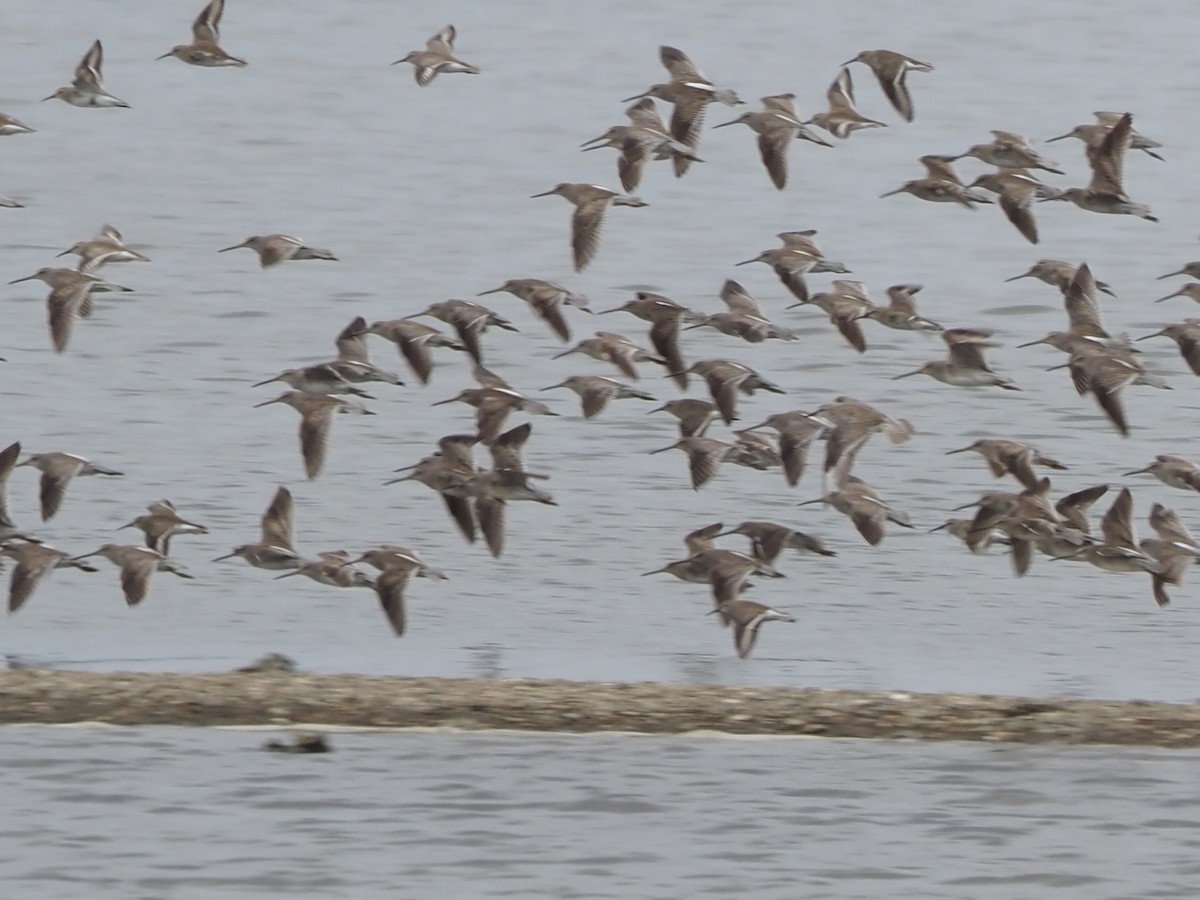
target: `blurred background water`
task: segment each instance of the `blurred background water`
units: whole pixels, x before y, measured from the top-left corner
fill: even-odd
[[[223,670],[274,649],[314,671],[686,681],[1194,699],[1199,616],[1187,586],[1167,612],[1154,607],[1147,580],[1041,559],[1018,581],[1000,552],[971,557],[947,535],[923,533],[995,483],[978,457],[942,455],[983,435],[1030,440],[1072,467],[1054,476],[1056,492],[1112,481],[1163,451],[1187,455],[1196,433],[1196,381],[1167,340],[1140,345],[1174,391],[1127,390],[1132,436],[1122,440],[1063,372],[1043,372],[1064,359],[1047,347],[1015,348],[1063,324],[1058,292],[1031,280],[1003,284],[1042,256],[1089,262],[1120,298],[1103,300],[1110,330],[1140,336],[1191,313],[1186,299],[1152,304],[1175,285],[1153,279],[1197,255],[1192,179],[1200,152],[1192,125],[1198,21],[1188,3],[1113,4],[763,3],[745,10],[724,4],[532,3],[443,8],[411,3],[231,2],[222,43],[249,68],[205,70],[154,57],[186,38],[195,4],[138,0],[114,4],[12,0],[6,6],[1,108],[39,130],[1,143],[0,190],[29,204],[0,216],[0,277],[24,277],[108,221],[154,261],[103,270],[137,293],[102,296],[63,356],[50,351],[40,283],[5,287],[0,400],[5,443],[80,453],[127,476],[75,481],[59,516],[36,533],[76,554],[137,533],[113,531],[162,496],[211,531],[172,546],[195,582],[159,575],[142,607],[126,609],[114,573],[57,572],[0,634],[0,651],[28,662],[98,669]],[[920,433],[901,448],[876,438],[856,469],[920,526],[870,549],[832,509],[794,506],[820,492],[815,469],[792,491],[779,475],[727,466],[704,490],[690,491],[682,454],[648,454],[674,440],[674,421],[628,400],[585,422],[572,395],[543,395],[563,417],[536,419],[527,464],[548,474],[558,507],[512,504],[504,558],[463,543],[434,493],[414,483],[381,487],[392,471],[429,453],[438,436],[471,428],[467,406],[430,406],[471,384],[464,357],[443,352],[429,387],[373,385],[375,417],[337,419],[325,473],[303,480],[292,410],[252,407],[274,391],[249,385],[285,368],[329,358],[334,334],[353,317],[396,318],[448,297],[469,297],[515,276],[559,279],[603,310],[629,298],[625,285],[651,285],[690,306],[715,311],[721,281],[737,276],[779,323],[805,329],[801,341],[752,346],[703,329],[685,335],[686,359],[730,358],[750,364],[789,392],[744,399],[741,425],[850,394],[912,421]],[[889,124],[828,149],[797,141],[787,190],[771,188],[748,128],[705,133],[698,164],[680,181],[655,164],[639,191],[648,208],[611,210],[597,260],[581,275],[570,271],[567,203],[527,197],[564,180],[616,185],[614,152],[579,153],[577,145],[623,119],[620,100],[664,78],[655,53],[660,42],[682,47],[712,79],[750,98],[792,90],[803,115],[818,111],[839,64],[865,48],[890,47],[936,65],[909,78],[917,120],[900,122],[864,66],[853,67],[861,111]],[[1128,161],[1128,193],[1153,207],[1162,224],[1086,213],[1068,204],[1038,205],[1042,245],[1028,246],[995,208],[966,209],[878,195],[920,175],[919,154],[960,152],[1000,127],[1044,140],[1090,119],[1092,109],[1134,110],[1137,128],[1165,143],[1163,163],[1136,152]],[[1022,393],[957,389],[927,379],[889,380],[944,352],[938,339],[866,326],[870,350],[859,358],[815,311],[797,309],[766,266],[735,268],[786,229],[808,228],[879,297],[890,283],[923,282],[922,310],[935,321],[996,330],[995,368],[1022,386]],[[775,519],[823,536],[839,557],[782,560],[787,579],[755,586],[757,599],[793,612],[799,624],[768,626],[752,659],[742,662],[710,617],[706,588],[638,574],[682,556],[681,534],[714,520]],[[451,580],[410,585],[410,634],[393,639],[368,592],[333,589],[212,558],[257,537],[259,516],[279,483],[295,492],[297,543],[303,553],[392,542],[414,545]],[[606,367],[578,355],[551,361],[560,345],[517,299],[499,293],[486,299],[522,331],[486,335],[487,364],[525,392]],[[37,101],[62,83],[94,37],[104,40],[106,86],[133,109],[90,110]],[[450,20],[459,28],[457,51],[484,74],[444,76],[418,90],[407,66],[388,66]],[[217,256],[218,249],[264,232],[292,232],[340,257],[261,270],[249,250]],[[35,472],[21,468],[10,481],[10,507],[21,526],[37,525]],[[1195,498],[1135,479],[1138,517],[1160,499],[1194,522]],[[604,327],[645,340],[645,324],[624,315],[594,320],[567,310],[577,339]],[[1044,148],[1067,170],[1060,187],[1087,183],[1082,144],[1070,140]],[[639,383],[664,401],[678,390],[654,370]],[[372,338],[375,361],[408,375],[391,346]],[[738,112],[714,107],[710,125]]]

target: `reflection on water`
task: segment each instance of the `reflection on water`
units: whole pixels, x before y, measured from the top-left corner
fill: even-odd
[[[120,484],[87,478],[72,485],[63,513],[38,533],[72,553],[94,550],[151,500],[166,496],[211,533],[178,539],[173,550],[197,581],[157,578],[146,603],[132,611],[122,603],[115,572],[57,572],[4,628],[0,652],[46,663],[93,668],[226,669],[278,650],[310,670],[1054,693],[1191,699],[1199,604],[1184,586],[1169,611],[1155,609],[1147,580],[1042,560],[1020,581],[999,552],[969,557],[948,537],[923,533],[994,483],[978,460],[941,454],[982,435],[1031,440],[1072,467],[1054,482],[1063,492],[1110,480],[1163,452],[1185,453],[1195,430],[1194,382],[1167,341],[1139,345],[1175,391],[1128,391],[1133,436],[1123,441],[1071,386],[1052,350],[1014,346],[1062,325],[1054,291],[1031,280],[1002,283],[1041,256],[1089,260],[1120,297],[1103,301],[1110,330],[1138,336],[1188,312],[1183,300],[1153,306],[1154,278],[1195,255],[1194,219],[1178,180],[1196,168],[1191,96],[1176,86],[1192,65],[1190,6],[1162,1],[1149,16],[1138,7],[1033,4],[805,4],[803,54],[784,22],[799,21],[794,3],[767,2],[745,16],[709,0],[689,4],[687,17],[661,4],[480,5],[455,16],[461,49],[484,74],[441,78],[422,91],[391,60],[443,23],[402,18],[383,0],[241,4],[224,21],[227,42],[251,62],[245,70],[202,70],[164,59],[186,12],[150,0],[76,9],[67,26],[30,0],[7,3],[3,109],[39,130],[4,142],[4,191],[28,200],[28,210],[3,210],[3,281],[29,274],[108,220],[153,261],[104,270],[137,293],[101,296],[62,357],[49,352],[39,284],[5,287],[0,396],[6,443],[82,453],[128,473]],[[858,470],[920,526],[868,549],[835,511],[794,505],[820,492],[815,470],[792,492],[778,475],[729,466],[700,492],[690,491],[680,455],[647,453],[672,439],[672,421],[620,403],[584,422],[572,397],[546,398],[563,417],[536,419],[527,457],[561,505],[512,504],[504,559],[462,541],[433,493],[412,482],[382,487],[392,470],[426,455],[438,436],[469,428],[465,406],[430,406],[471,383],[459,353],[438,361],[430,386],[378,387],[374,418],[335,422],[326,472],[314,483],[302,479],[293,417],[252,405],[273,395],[249,385],[285,368],[329,357],[334,334],[355,315],[386,320],[525,276],[560,279],[604,310],[644,285],[708,311],[724,278],[737,276],[779,324],[803,329],[801,341],[750,346],[703,328],[685,335],[685,357],[745,360],[789,393],[744,398],[744,416],[757,418],[851,394],[913,421],[920,434],[907,446],[870,445]],[[526,199],[560,181],[616,182],[613,153],[579,153],[578,143],[622,118],[619,100],[663,77],[653,51],[660,42],[683,47],[711,77],[751,97],[794,90],[801,111],[817,110],[838,64],[864,47],[891,46],[937,66],[912,82],[918,119],[900,123],[865,70],[855,72],[862,112],[889,123],[829,150],[796,142],[788,190],[772,191],[744,128],[705,133],[700,164],[678,182],[656,164],[639,192],[651,206],[610,220],[596,262],[581,276],[569,271],[568,206]],[[918,154],[959,152],[999,127],[1041,138],[1062,133],[1098,108],[1135,109],[1139,129],[1163,141],[1167,160],[1129,159],[1128,191],[1154,208],[1163,224],[1087,214],[1065,203],[1038,206],[1042,244],[1027,246],[995,208],[969,210],[878,195],[919,173]],[[937,338],[867,327],[868,352],[860,357],[812,310],[783,311],[791,299],[764,265],[733,268],[787,229],[808,228],[880,298],[889,283],[923,283],[922,311],[937,322],[996,329],[995,367],[1024,388],[1011,396],[889,378],[943,353]],[[759,599],[797,614],[799,626],[764,632],[753,659],[738,661],[702,587],[637,575],[680,555],[679,535],[709,521],[781,520],[825,537],[838,559],[787,558],[786,579],[754,587]],[[280,482],[295,491],[297,542],[304,553],[390,542],[415,545],[450,580],[410,584],[410,633],[395,641],[371,597],[210,560],[257,536],[259,514]],[[561,345],[518,299],[494,294],[492,305],[522,331],[486,335],[487,364],[525,391],[606,368],[576,355],[552,362]],[[39,103],[96,35],[104,37],[106,83],[132,110],[89,110]],[[295,262],[262,272],[251,254],[215,253],[249,235],[279,231],[334,250],[341,262]],[[10,480],[11,508],[21,525],[35,524],[36,480],[24,468]],[[1147,479],[1136,486],[1138,511],[1161,499],[1194,523],[1195,503]],[[622,315],[600,325],[567,308],[576,336],[607,326],[645,340],[644,324]],[[1088,177],[1080,144],[1051,144],[1072,185]],[[676,394],[670,381],[647,371],[639,385],[665,401]],[[371,340],[379,364],[402,369],[391,345]]]

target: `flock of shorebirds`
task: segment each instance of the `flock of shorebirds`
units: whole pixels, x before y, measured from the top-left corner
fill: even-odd
[[[680,396],[655,407],[678,421],[678,440],[653,452],[683,451],[692,489],[700,490],[727,464],[782,471],[788,488],[800,483],[810,446],[824,441],[821,502],[844,514],[868,545],[880,544],[889,523],[911,529],[909,518],[852,471],[859,454],[876,433],[902,444],[916,432],[910,422],[844,395],[811,410],[778,413],[751,427],[736,428],[742,396],[785,390],[751,367],[730,359],[685,359],[687,330],[707,328],[749,344],[797,340],[797,331],[773,322],[754,297],[737,281],[724,281],[719,312],[697,312],[657,292],[639,291],[608,314],[626,313],[648,324],[650,350],[623,334],[605,330],[574,343],[567,310],[592,314],[587,298],[556,282],[522,276],[478,292],[519,297],[568,348],[557,356],[583,355],[614,367],[614,376],[579,373],[544,388],[574,391],[585,419],[594,419],[619,400],[660,401],[636,385],[641,364],[657,365],[682,393],[700,381],[708,396]],[[533,430],[530,421],[507,428],[509,417],[558,416],[547,404],[523,394],[484,365],[483,339],[489,328],[516,330],[510,321],[474,300],[447,299],[405,318],[371,322],[356,316],[335,336],[336,358],[283,371],[255,386],[279,382],[289,389],[257,406],[288,405],[298,412],[300,457],[308,479],[321,474],[335,415],[370,415],[368,384],[403,385],[400,376],[371,362],[369,336],[392,342],[419,383],[429,383],[436,355],[464,354],[479,385],[440,403],[462,402],[474,409],[474,429],[442,437],[436,449],[385,483],[415,481],[437,492],[466,541],[482,540],[494,557],[503,554],[507,503],[556,503],[540,485],[549,476],[526,470],[521,453]],[[1110,490],[1106,483],[1056,499],[1040,469],[1066,468],[1030,445],[993,437],[948,452],[978,452],[996,477],[1012,476],[1013,490],[983,493],[972,516],[941,525],[973,551],[1006,545],[1018,576],[1028,571],[1035,550],[1054,559],[1086,562],[1112,572],[1147,574],[1155,601],[1164,606],[1200,549],[1175,512],[1155,503],[1147,518],[1156,538],[1136,540],[1131,491],[1120,488],[1094,534],[1089,509]],[[1061,188],[1043,183],[1033,172],[1064,174],[1021,135],[1001,130],[961,154],[922,156],[926,175],[887,193],[968,207],[995,203],[1027,241],[1039,242],[1033,204],[1061,199],[1088,211],[1158,220],[1125,193],[1123,171],[1130,148],[1160,160],[1157,143],[1134,131],[1131,114],[1102,112],[1060,137],[1081,140],[1092,177],[1087,187]],[[628,99],[627,121],[580,145],[585,150],[615,148],[621,192],[593,184],[563,182],[535,196],[559,195],[574,206],[569,241],[576,272],[595,258],[608,208],[647,206],[633,194],[653,162],[670,160],[676,178],[698,163],[705,115],[710,105],[744,106],[735,91],[710,82],[681,50],[663,45],[658,56],[669,78]],[[887,287],[888,305],[876,305],[845,264],[824,256],[811,229],[779,233],[781,245],[735,264],[769,265],[799,307],[819,310],[858,354],[867,351],[867,322],[900,332],[938,333],[947,353],[895,378],[926,375],[952,387],[1021,389],[988,364],[992,332],[971,326],[944,327],[918,313],[919,283]],[[16,467],[40,470],[40,518],[51,520],[75,477],[122,474],[71,452],[37,452],[22,459],[20,442],[0,451],[0,555],[13,559],[8,608],[14,613],[56,567],[96,571],[89,559],[102,556],[119,567],[122,592],[130,606],[142,602],[155,572],[193,577],[168,556],[172,537],[208,531],[161,499],[126,525],[143,531],[145,544],[108,544],[80,557],[57,550],[16,525],[5,499],[5,484]],[[743,596],[752,578],[780,576],[775,564],[786,550],[834,557],[819,538],[775,522],[747,521],[729,529],[719,522],[693,530],[684,539],[688,555],[653,571],[710,587],[718,620],[733,627],[735,650],[747,657],[764,621],[794,621],[791,615]],[[1035,340],[1067,355],[1064,364],[1079,395],[1090,394],[1121,436],[1130,428],[1121,396],[1126,386],[1168,387],[1141,360],[1132,341],[1105,328],[1098,297],[1113,292],[1084,265],[1046,259],[1010,280],[1031,277],[1061,291],[1068,322],[1062,329]],[[827,108],[804,119],[789,92],[762,98],[761,108],[715,126],[746,124],[757,136],[758,150],[771,183],[781,191],[788,183],[788,156],[795,140],[832,147],[813,127],[840,141],[886,124],[862,115],[856,106],[850,65],[865,64],[902,120],[915,118],[907,75],[933,72],[933,65],[887,50],[871,50],[844,63],[827,90]],[[389,544],[353,554],[338,550],[305,558],[294,547],[292,494],[280,486],[262,517],[260,539],[220,556],[337,587],[372,587],[395,634],[405,632],[404,590],[412,577],[443,578],[412,549]],[[14,282],[45,282],[51,345],[66,352],[77,321],[91,316],[94,293],[131,290],[98,274],[109,264],[148,260],[107,224],[98,235],[62,252],[80,257],[75,269],[47,267]],[[193,22],[193,41],[162,54],[196,66],[245,66],[218,45],[224,0],[212,0]],[[396,63],[410,63],[422,88],[441,74],[481,72],[455,55],[456,30],[449,25]],[[73,82],[50,96],[78,107],[127,107],[103,85],[101,42],[96,40],[78,65]],[[299,260],[336,260],[334,253],[285,234],[256,235],[218,252],[248,247],[266,268]],[[1165,453],[1140,470],[1175,488],[1200,492],[1200,464]],[[1187,319],[1147,336],[1173,339],[1191,371],[1200,375],[1200,319]],[[968,157],[993,168],[968,184],[956,173],[954,162]],[[0,114],[0,136],[33,132],[16,119]],[[750,543],[745,552],[716,545],[724,535],[740,535]],[[811,290],[807,280],[824,272],[835,276],[826,290]],[[1200,298],[1200,280],[1166,297]],[[1200,279],[1200,261],[1170,273]],[[717,420],[730,431],[723,439],[708,435]],[[478,444],[490,453],[491,466],[476,463]],[[656,100],[672,105],[670,117],[661,117]]]

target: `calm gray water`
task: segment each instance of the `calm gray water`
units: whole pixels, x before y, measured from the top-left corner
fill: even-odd
[[[6,895],[27,900],[195,900],[214,897],[517,897],[660,898],[701,897],[1024,900],[1028,898],[1191,898],[1195,896],[1200,815],[1195,752],[774,739],[425,733],[332,734],[332,755],[286,756],[258,752],[264,732],[168,728],[74,729],[7,727],[0,748],[6,811],[0,871]]]
[[[651,285],[692,306],[715,310],[720,282],[736,275],[781,323],[807,328],[803,341],[752,346],[715,333],[689,333],[685,356],[744,360],[789,390],[744,401],[743,423],[850,394],[914,422],[920,435],[902,448],[876,440],[857,469],[926,529],[995,484],[978,458],[942,454],[988,434],[1031,440],[1072,467],[1054,481],[1062,492],[1109,480],[1165,451],[1186,454],[1196,434],[1196,385],[1168,341],[1145,343],[1147,359],[1176,389],[1127,391],[1134,435],[1123,440],[1053,366],[1063,359],[1048,348],[1015,349],[1064,321],[1057,292],[1035,282],[1002,283],[1041,257],[1088,260],[1121,297],[1104,303],[1111,328],[1138,336],[1191,313],[1187,300],[1151,303],[1171,288],[1152,279],[1197,255],[1192,180],[1200,152],[1192,126],[1198,21],[1189,4],[1043,4],[769,2],[744,15],[716,1],[674,5],[619,2],[482,4],[453,12],[460,54],[485,70],[416,89],[408,66],[387,66],[443,25],[451,13],[412,3],[231,2],[222,43],[252,64],[246,70],[205,70],[152,58],[185,38],[199,2],[55,3],[6,3],[1,107],[40,131],[4,141],[0,189],[30,204],[2,215],[0,277],[22,277],[109,221],[154,261],[104,270],[138,293],[100,302],[62,357],[49,351],[41,285],[5,287],[0,390],[4,442],[80,453],[127,475],[76,481],[61,514],[38,533],[75,553],[137,533],[113,531],[160,496],[212,529],[207,537],[177,539],[173,553],[198,576],[192,583],[160,575],[142,608],[126,610],[111,567],[94,576],[59,571],[2,631],[0,651],[34,662],[94,668],[220,670],[275,649],[315,671],[627,679],[1194,698],[1200,604],[1185,586],[1168,612],[1154,608],[1147,579],[1040,560],[1026,579],[1014,580],[1002,554],[971,557],[946,536],[896,532],[871,550],[835,511],[793,505],[818,494],[817,472],[789,491],[779,475],[729,467],[699,493],[689,489],[682,454],[648,455],[674,440],[673,422],[627,400],[585,423],[572,394],[546,395],[564,417],[536,420],[528,465],[549,474],[559,507],[513,504],[504,559],[462,542],[434,493],[414,483],[380,487],[394,469],[427,454],[438,436],[471,427],[466,406],[430,406],[471,383],[462,356],[444,360],[429,387],[376,388],[375,418],[339,418],[322,478],[303,481],[291,409],[251,407],[274,392],[249,385],[284,368],[329,357],[333,336],[353,315],[390,319],[524,275],[560,279],[604,310],[629,297],[621,285]],[[577,145],[623,119],[621,99],[662,78],[657,44],[683,47],[711,77],[751,97],[793,90],[803,111],[817,111],[838,64],[865,47],[888,46],[935,63],[935,73],[910,77],[918,119],[901,123],[864,67],[854,67],[861,109],[891,125],[830,149],[796,144],[788,190],[771,189],[747,128],[706,133],[699,165],[680,182],[656,165],[640,191],[649,208],[612,210],[597,261],[581,276],[569,271],[566,202],[527,197],[560,181],[616,182],[613,152],[579,153]],[[1136,153],[1128,162],[1128,192],[1153,206],[1162,224],[1089,214],[1063,203],[1038,206],[1043,244],[1028,246],[993,207],[971,211],[880,194],[919,174],[918,154],[959,152],[1001,127],[1044,139],[1089,119],[1092,109],[1135,110],[1139,129],[1165,142],[1165,164]],[[1025,388],[1012,394],[888,379],[942,353],[940,341],[867,327],[871,350],[861,359],[811,310],[782,311],[790,301],[766,267],[732,267],[773,243],[776,231],[808,227],[880,297],[889,283],[923,282],[923,312],[940,322],[996,329],[995,367]],[[706,589],[638,574],[681,556],[680,535],[706,522],[776,518],[822,535],[839,554],[835,560],[787,559],[788,580],[756,586],[759,599],[794,612],[799,624],[767,627],[754,658],[742,662],[709,617]],[[256,537],[260,512],[281,482],[297,494],[297,541],[305,553],[386,541],[416,545],[451,580],[410,586],[411,633],[395,641],[367,591],[346,592],[210,559]],[[488,364],[526,392],[605,366],[580,356],[551,361],[561,346],[517,299],[498,294],[488,299],[522,331],[487,335]],[[94,37],[104,38],[106,85],[133,109],[86,110],[35,101],[59,86]],[[251,252],[215,253],[249,234],[291,231],[341,257],[261,271]],[[1138,516],[1160,499],[1196,523],[1197,502],[1147,479],[1136,482]],[[20,524],[36,524],[36,473],[22,468],[11,481],[11,505]],[[645,339],[645,324],[621,315],[593,321],[568,309],[577,337],[603,326]],[[1081,144],[1049,145],[1068,172],[1063,186],[1087,181]],[[651,371],[641,383],[665,401],[676,388]],[[405,372],[390,344],[377,343],[376,360]]]

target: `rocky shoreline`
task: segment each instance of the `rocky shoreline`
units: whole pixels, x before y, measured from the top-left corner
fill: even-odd
[[[314,724],[400,728],[431,727],[577,732],[611,731],[657,733],[711,731],[748,735],[782,735],[898,739],[1200,747],[1200,704],[1064,699],[1039,699],[984,695],[730,687],[710,685],[379,677],[263,672],[214,674],[100,673],[24,669],[0,672],[0,724],[98,722],[119,725],[182,725],[205,726]]]

